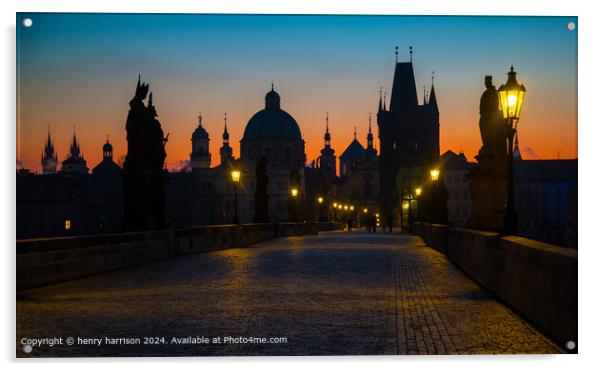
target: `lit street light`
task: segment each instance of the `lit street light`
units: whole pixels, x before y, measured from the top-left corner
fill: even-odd
[[[291,200],[292,204],[292,220],[295,222],[297,222],[296,201],[296,199],[298,195],[298,189],[294,187],[290,190],[292,198]]]
[[[508,77],[507,82],[498,88],[498,93],[501,109],[506,122],[507,158],[507,165],[508,169],[507,180],[507,197],[506,208],[504,216],[504,231],[508,234],[516,234],[518,227],[518,217],[514,203],[513,184],[513,151],[514,137],[516,134],[519,117],[523,102],[524,96],[526,91],[525,87],[517,82],[513,66],[508,73]]]
[[[433,181],[438,181],[439,176],[440,172],[438,169],[432,169],[431,171],[430,169],[430,174],[432,182]]]
[[[240,175],[241,175],[240,171],[236,170],[232,170],[231,173],[231,177],[233,182],[234,188],[234,211],[233,224],[239,224],[238,207],[238,201],[237,192],[238,184],[240,180]]]

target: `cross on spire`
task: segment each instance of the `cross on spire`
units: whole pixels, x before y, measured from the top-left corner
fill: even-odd
[[[398,62],[398,46],[395,46],[395,58],[397,64]]]
[[[356,134],[357,136],[357,126],[354,126],[354,139],[357,139]]]

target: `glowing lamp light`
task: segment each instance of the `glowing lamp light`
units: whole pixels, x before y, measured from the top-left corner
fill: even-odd
[[[433,181],[437,181],[439,177],[440,171],[437,169],[432,169],[430,172],[431,180]]]
[[[420,196],[422,192],[422,189],[420,188],[416,188],[415,192],[416,194],[416,196]]]
[[[338,206],[338,209],[342,209],[342,205],[340,203]]]
[[[344,210],[348,210],[348,206],[346,204],[344,207]]]
[[[65,222],[64,227],[66,231],[69,231],[71,228],[71,221],[70,219],[66,219]]]
[[[297,197],[298,193],[298,189],[296,188],[292,188],[291,190],[291,194],[293,197]]]
[[[405,210],[409,209],[409,204],[408,203],[404,203],[403,205],[403,209]]]
[[[232,170],[234,171],[231,171],[231,177],[233,182],[238,183],[240,179],[240,175],[241,175],[240,171],[236,170]]]
[[[511,69],[508,73],[508,77],[507,82],[498,89],[500,108],[502,110],[504,118],[514,120],[518,120],[523,103],[524,96],[526,91],[524,85],[518,83],[516,79],[516,73],[511,65]]]
[[[322,204],[323,202],[323,197],[318,197],[318,199],[317,199],[319,204]]]
[[[354,211],[354,207],[352,204],[350,207],[351,212],[352,211]]]
[[[338,205],[335,201],[333,204],[334,209],[335,208],[339,207],[338,206]]]
[[[363,211],[364,213],[368,213],[368,209],[366,208],[364,208]]]

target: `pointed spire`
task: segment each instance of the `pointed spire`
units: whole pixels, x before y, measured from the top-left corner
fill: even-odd
[[[357,138],[357,128],[358,127],[354,126],[354,140],[358,139]]]
[[[423,86],[423,105],[427,105],[428,101],[427,103],[427,97],[426,90],[425,86]]]
[[[274,91],[274,84],[272,80],[271,85],[271,91]]]
[[[431,107],[436,111],[438,112],[438,106],[435,92],[434,83],[434,77],[435,71],[432,71],[432,76],[431,78],[432,82],[431,91],[429,95],[429,99],[428,103],[430,107]]]
[[[398,62],[398,46],[395,46],[395,60],[397,64]]]
[[[324,137],[324,143],[325,147],[329,147],[331,138],[329,131],[329,114],[327,110],[326,112],[326,129]]]
[[[384,88],[380,87],[379,90],[379,98],[378,113],[379,113],[383,110],[382,103],[382,89]]]
[[[386,102],[387,96],[386,92],[384,92],[383,108],[383,111],[386,111],[387,110],[386,106]]]
[[[371,115],[371,111],[369,114],[369,128],[368,133],[371,134],[372,134],[371,125],[371,120],[372,122]]]
[[[149,107],[153,107],[153,93],[151,92],[150,91],[148,105]]]
[[[411,63],[413,60],[413,48],[411,45],[409,48],[410,60]]]
[[[224,129],[222,137],[223,139],[223,143],[226,144],[229,142],[229,135],[227,127],[227,112],[224,112]]]

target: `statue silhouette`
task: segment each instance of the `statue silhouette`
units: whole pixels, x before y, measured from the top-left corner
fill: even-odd
[[[141,230],[162,229],[166,227],[165,212],[165,176],[163,168],[166,155],[165,146],[167,140],[163,134],[156,110],[153,104],[152,92],[149,96],[149,85],[141,82],[139,77],[134,96],[130,101],[130,110],[126,121],[127,141],[127,153],[123,167],[125,193],[124,194],[124,230],[129,231]],[[148,94],[148,105],[143,104]]]
[[[255,196],[255,208],[254,223],[265,223],[269,222],[268,202],[269,198],[267,194],[268,179],[266,165],[266,160],[264,156],[257,164],[256,169],[256,188],[254,196]]]
[[[503,159],[505,155],[505,128],[503,115],[499,107],[499,99],[497,91],[495,87],[492,83],[492,76],[485,76],[485,83],[486,89],[483,93],[480,100],[480,115],[479,126],[483,145],[479,153],[481,155],[490,155],[496,159]]]

